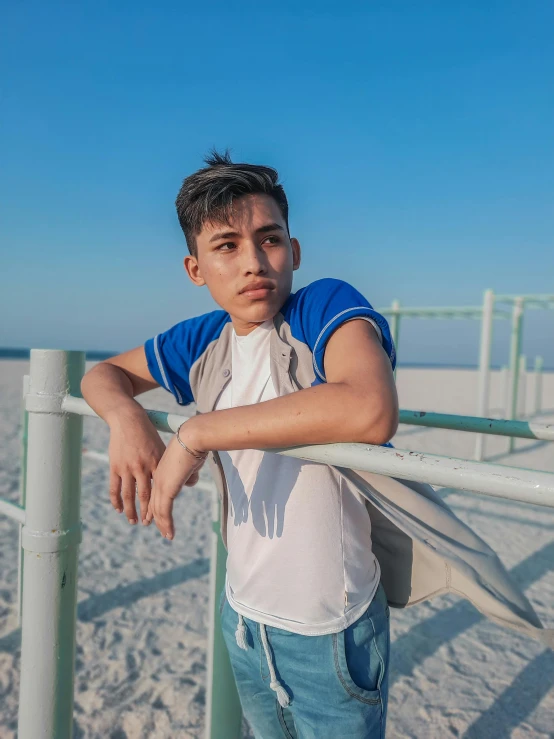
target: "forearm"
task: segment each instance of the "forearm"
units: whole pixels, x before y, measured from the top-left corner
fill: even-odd
[[[134,398],[134,390],[132,382],[123,370],[111,364],[102,363],[97,365],[84,376],[81,385],[81,389],[83,396],[87,402],[100,417],[110,424],[114,418],[134,416],[148,418],[142,406]]]
[[[360,392],[346,383],[329,383],[306,389],[262,403],[198,415],[185,424],[180,435],[198,450],[233,450],[253,448],[273,448],[277,447],[346,442],[356,442],[382,444],[392,437],[396,429],[398,412],[395,398],[382,399],[377,394],[360,398]]]

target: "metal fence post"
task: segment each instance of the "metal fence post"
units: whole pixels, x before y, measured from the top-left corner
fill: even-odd
[[[535,356],[534,371],[534,414],[540,413],[542,409],[542,379],[543,361],[543,357],[539,355]]]
[[[25,508],[26,500],[27,449],[28,435],[28,413],[25,407],[26,399],[29,389],[30,377],[26,374],[23,378],[22,412],[21,449],[20,475],[19,492],[19,503],[22,508]],[[18,575],[18,626],[21,626],[22,614],[23,563],[22,532],[23,528],[20,524],[19,529]]]
[[[209,609],[209,618],[206,715],[205,739],[240,739],[241,734],[242,712],[227,648],[223,639],[219,609],[219,597],[225,585],[226,565],[227,555],[220,532],[220,504],[218,494],[214,492],[212,508],[212,528]]]
[[[523,418],[526,414],[527,405],[526,401],[527,387],[527,359],[525,355],[520,355],[519,362],[519,378],[518,401],[518,418]]]
[[[31,354],[30,385],[26,406],[29,415],[28,436],[26,502],[26,520],[22,535],[24,555],[21,674],[18,733],[19,739],[71,739],[73,724],[73,688],[74,676],[78,548],[80,540],[80,480],[82,433],[82,417],[62,412],[61,404],[65,394],[80,395],[80,383],[84,370],[85,355],[81,352],[33,350]]]
[[[501,392],[500,401],[500,417],[507,418],[509,414],[509,402],[510,380],[509,366],[503,365],[500,371]]]
[[[488,416],[489,408],[490,366],[493,323],[494,295],[493,290],[489,289],[484,292],[481,332],[479,366],[477,416],[484,417]],[[482,461],[484,452],[484,436],[481,434],[476,436],[474,459],[477,461]]]
[[[519,356],[521,352],[521,339],[523,315],[523,308],[524,302],[522,297],[517,297],[514,302],[512,317],[512,329],[510,353],[510,404],[508,410],[508,418],[512,420],[517,418],[517,407],[519,376]],[[515,443],[515,439],[511,438],[509,442],[509,453],[514,452]]]

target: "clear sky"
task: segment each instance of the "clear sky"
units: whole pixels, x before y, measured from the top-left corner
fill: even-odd
[[[550,1],[380,2],[211,2],[202,8],[187,2],[30,2],[0,2],[0,345],[124,350],[187,317],[216,308],[207,291],[189,283],[181,266],[186,246],[175,215],[174,200],[183,178],[200,167],[210,147],[231,148],[234,160],[268,164],[278,168],[291,205],[291,231],[303,245],[303,265],[295,277],[295,289],[323,276],[333,276],[352,282],[377,307],[398,298],[406,305],[470,305],[480,303],[485,287],[506,293],[554,293],[553,201],[554,189],[554,6]],[[403,324],[400,361],[473,362],[477,359],[478,324],[471,322],[410,321]],[[554,365],[554,311],[528,313],[524,351],[544,354],[549,365]],[[496,331],[494,360],[502,363],[508,356],[508,324]]]

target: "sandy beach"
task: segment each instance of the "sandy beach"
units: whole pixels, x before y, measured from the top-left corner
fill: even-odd
[[[176,502],[176,539],[171,543],[162,539],[154,527],[130,527],[124,518],[116,514],[108,501],[108,466],[96,460],[84,459],[82,493],[83,540],[80,551],[74,739],[158,739],[203,736],[205,700],[210,513],[210,496],[205,489],[186,489]],[[422,739],[532,737],[554,737],[554,654],[539,643],[486,622],[472,606],[450,595],[403,611],[392,611],[392,653],[387,737]],[[554,626],[554,510],[443,489],[448,505],[495,549],[547,625]],[[16,612],[18,531],[15,523],[0,515],[0,737],[12,739],[16,736],[20,646]],[[475,414],[477,377],[473,370],[399,369],[398,384],[402,408]],[[0,362],[0,497],[18,501],[20,450],[21,383],[29,362],[8,360]],[[393,444],[399,448],[472,458],[474,445],[473,434],[401,426]],[[508,439],[488,437],[485,457],[500,464],[554,471],[554,444],[518,440],[515,454],[507,456]],[[85,448],[106,452],[108,440],[107,427],[96,419],[85,419]],[[554,373],[545,373],[543,411],[535,420],[554,422]],[[504,402],[503,375],[493,372],[490,415],[498,415]],[[177,408],[168,393],[157,390],[142,397],[144,405],[168,410]],[[533,377],[526,386],[528,408],[533,407]],[[206,471],[201,481],[210,483]]]

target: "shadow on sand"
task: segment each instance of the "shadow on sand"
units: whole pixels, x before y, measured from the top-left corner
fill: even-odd
[[[515,727],[531,713],[551,686],[554,673],[554,655],[550,650],[546,650],[529,662],[512,683],[474,723],[464,736],[479,739],[488,736],[507,737]],[[416,625],[394,641],[391,650],[391,667],[390,682],[391,688],[401,677],[413,675],[416,668],[438,651],[441,646],[451,641],[485,618],[466,601],[460,601]],[[550,542],[511,569],[510,573],[514,579],[524,590],[553,569],[554,557],[554,542]],[[517,704],[512,703],[517,694]],[[513,706],[513,710],[505,710],[509,706]]]
[[[208,559],[202,558],[185,565],[177,567],[148,578],[123,586],[118,586],[104,593],[93,595],[80,602],[77,608],[77,617],[79,621],[88,622],[116,608],[129,606],[142,599],[181,584],[192,579],[201,577],[209,573],[210,563]],[[0,652],[14,653],[20,648],[21,630],[18,628],[0,638]]]
[[[486,736],[506,736],[530,715],[551,687],[554,670],[554,654],[549,650],[545,650],[529,662],[514,680],[494,702],[469,728],[465,734],[466,739],[480,739]],[[445,645],[484,619],[467,601],[460,601],[412,627],[408,632],[398,637],[392,645],[390,682],[391,688],[401,677],[414,675],[414,670]],[[88,622],[118,607],[127,607],[144,598],[192,579],[204,576],[209,572],[209,560],[200,558],[186,565],[180,566],[146,579],[123,586],[119,586],[105,593],[93,595],[78,604],[78,617],[80,621]],[[510,573],[524,590],[554,568],[554,542],[550,542],[514,567]],[[16,629],[0,639],[0,651],[15,653],[20,647],[20,629]]]

